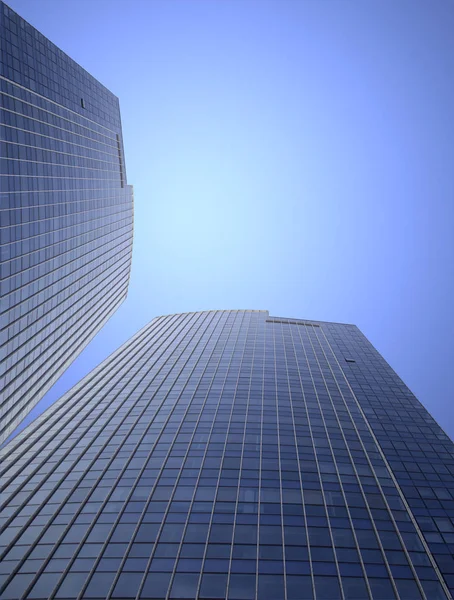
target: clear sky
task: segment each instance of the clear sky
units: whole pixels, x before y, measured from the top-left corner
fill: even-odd
[[[128,180],[135,188],[135,232],[132,277],[127,301],[33,412],[40,412],[152,318],[163,314],[221,308],[268,309],[271,315],[356,323],[452,437],[454,433],[454,7],[453,1],[357,0],[6,0],[9,5],[117,95],[121,105]]]

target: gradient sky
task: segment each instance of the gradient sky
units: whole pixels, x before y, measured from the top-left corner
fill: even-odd
[[[207,309],[266,308],[271,315],[356,323],[450,435],[454,437],[454,7],[453,1],[244,0],[6,0],[9,5],[117,95],[121,105],[128,180],[135,189],[135,232],[132,277],[128,299],[33,412],[34,417],[156,315]]]

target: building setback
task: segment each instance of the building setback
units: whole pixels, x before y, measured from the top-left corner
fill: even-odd
[[[41,34],[0,1],[0,284],[1,302],[0,325],[0,443],[10,433],[81,351],[126,297],[130,270],[133,210],[132,187],[127,185],[118,99],[109,91]]]
[[[266,311],[212,311],[157,317],[2,449],[3,527],[1,599],[101,599],[362,600],[446,600],[454,589],[454,445],[365,337],[354,325],[270,317]]]

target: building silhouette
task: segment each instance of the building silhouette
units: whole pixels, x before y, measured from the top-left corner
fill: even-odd
[[[130,269],[133,213],[132,188],[127,185],[118,99],[46,38],[0,1],[0,219],[1,233],[0,282],[1,304],[0,327],[0,442],[4,440],[76,357],[126,297]]]
[[[354,325],[271,317],[266,311],[210,311],[157,317],[24,430],[1,451],[3,517],[1,598],[5,600],[34,599],[106,599],[357,600],[438,600],[451,598],[454,582],[454,445],[366,338]]]

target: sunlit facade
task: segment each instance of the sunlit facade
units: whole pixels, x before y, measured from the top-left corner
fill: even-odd
[[[367,600],[447,600],[454,585],[454,445],[355,325],[270,317],[266,311],[212,311],[157,317],[8,444],[1,453],[3,494],[2,599],[94,599]]]
[[[0,1],[0,242],[1,246],[0,267],[1,318],[0,325],[0,442],[10,433],[81,351],[126,297],[130,270],[133,210],[132,187],[127,185],[118,99],[46,38]]]

